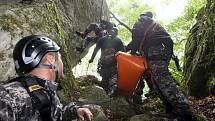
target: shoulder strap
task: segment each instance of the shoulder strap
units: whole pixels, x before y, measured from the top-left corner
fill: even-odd
[[[4,82],[2,83],[5,84],[10,83],[20,80],[22,80],[20,79],[24,77],[22,76],[18,76],[20,77],[16,77],[11,79]]]
[[[26,77],[24,78],[19,78],[22,80],[18,80],[23,86],[27,91],[31,98],[32,102],[33,108],[38,110],[42,119],[42,121],[52,121],[51,116],[51,97],[49,93],[41,86],[39,84],[36,79],[37,78],[30,77]]]
[[[149,30],[151,30],[156,23],[154,20],[152,20],[148,27],[146,29],[144,33],[144,36],[139,47],[139,49],[140,51],[144,49],[144,47],[143,46],[148,34]]]

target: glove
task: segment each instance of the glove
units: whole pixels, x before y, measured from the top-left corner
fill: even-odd
[[[81,64],[82,60],[80,58],[78,61],[78,64]]]
[[[93,61],[93,59],[91,59],[87,62],[92,63]]]
[[[130,52],[131,56],[132,55],[140,56],[141,54],[136,52],[134,53]]]

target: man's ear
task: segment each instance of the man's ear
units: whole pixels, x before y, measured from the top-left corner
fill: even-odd
[[[47,53],[44,57],[44,62],[42,63],[47,64],[54,64],[55,60],[55,55],[52,53]]]

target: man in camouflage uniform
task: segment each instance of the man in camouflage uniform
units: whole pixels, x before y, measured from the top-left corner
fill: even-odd
[[[92,114],[89,109],[78,106],[73,102],[68,105],[63,107],[56,93],[57,85],[56,81],[60,79],[62,74],[63,66],[59,51],[60,47],[56,43],[50,39],[44,36],[38,35],[31,35],[33,36],[28,36],[22,39],[17,43],[13,52],[13,56],[15,63],[16,72],[20,76],[11,80],[5,84],[0,86],[0,121],[71,121],[72,119],[79,118],[84,119],[84,116],[86,116],[88,120],[91,120]]]
[[[108,95],[110,96],[113,94],[116,87],[117,75],[117,65],[115,56],[116,52],[120,51],[124,51],[124,46],[120,38],[117,37],[118,32],[117,28],[114,27],[110,32],[109,35],[102,38],[97,41],[96,46],[93,53],[91,58],[89,61],[89,63],[93,62],[93,60],[100,48],[101,50],[101,55],[100,59],[98,63],[97,70],[98,72],[102,77],[101,85]]]
[[[168,69],[169,62],[172,56],[173,52],[173,42],[169,35],[165,30],[163,27],[162,27],[152,19],[152,15],[153,16],[151,12],[146,12],[142,14],[141,14],[139,19],[138,20],[134,25],[132,29],[132,40],[129,44],[127,48],[127,50],[131,50],[131,54],[135,54],[138,50],[141,54],[143,56],[147,59],[149,70],[151,76],[150,80],[153,86],[157,91],[161,99],[165,105],[166,107],[166,111],[173,114],[181,121],[186,121],[191,120],[191,112],[186,98],[181,91],[179,91],[173,78],[173,76],[172,78]]]
[[[111,22],[104,20],[102,20],[98,23],[91,23],[86,29],[83,33],[81,32],[76,31],[76,33],[77,35],[82,37],[83,39],[82,47],[80,48],[77,47],[77,50],[81,52],[85,49],[90,42],[96,43],[98,40],[106,35],[107,35],[108,32],[111,31],[114,26]],[[95,33],[95,36],[91,37],[87,35],[90,33],[93,32]]]

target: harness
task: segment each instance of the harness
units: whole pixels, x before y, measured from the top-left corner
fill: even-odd
[[[144,55],[143,51],[144,49],[144,44],[148,36],[149,31],[153,28],[156,23],[156,22],[152,20],[151,22],[147,27],[144,33],[144,36],[140,44],[139,48],[141,55]],[[179,60],[177,56],[175,56],[174,52],[173,54],[173,49],[172,52],[172,57],[171,57],[175,63],[176,66],[178,71],[182,71],[181,70],[179,63]]]
[[[17,81],[21,83],[22,85],[27,91],[31,98],[32,104],[34,110],[38,110],[40,114],[42,121],[52,121],[51,116],[51,94],[40,85],[44,85],[44,82],[41,82],[44,80],[41,80],[38,78],[26,76],[23,77],[19,77],[11,80],[8,82],[12,82]]]
[[[143,46],[146,39],[148,35],[148,32],[153,28],[156,23],[156,22],[152,20],[150,24],[149,23],[149,27],[148,25],[144,33],[144,36],[139,47],[139,49],[142,55],[143,55],[142,51],[144,50],[144,46]]]

